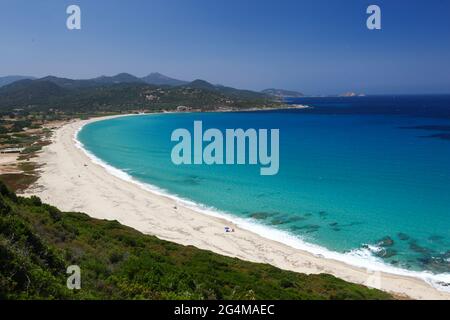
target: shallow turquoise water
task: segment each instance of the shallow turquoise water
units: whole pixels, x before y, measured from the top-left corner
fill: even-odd
[[[339,252],[366,252],[390,265],[412,270],[450,273],[450,140],[423,137],[425,131],[418,129],[403,129],[399,127],[432,125],[449,126],[450,120],[391,115],[353,115],[311,114],[300,111],[296,112],[267,112],[145,115],[120,118],[92,123],[84,127],[77,137],[88,151],[108,164],[124,171],[139,181],[157,186],[175,195],[288,232],[308,242]],[[258,166],[241,166],[173,165],[170,154],[175,143],[170,141],[171,132],[177,128],[192,129],[194,120],[202,120],[204,128],[280,128],[280,170],[277,176],[260,176]]]

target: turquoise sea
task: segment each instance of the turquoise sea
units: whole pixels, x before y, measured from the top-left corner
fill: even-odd
[[[401,96],[397,97],[322,98],[298,99],[289,102],[310,105],[311,109],[249,112],[165,114],[131,116],[96,122],[86,125],[78,134],[78,139],[89,153],[108,165],[121,170],[136,181],[158,187],[165,192],[194,202],[203,208],[226,214],[267,237],[350,263],[377,269],[418,276],[444,288],[450,281],[450,96]],[[243,165],[174,165],[171,161],[171,150],[175,143],[170,140],[172,130],[179,128],[192,129],[194,120],[202,120],[204,129],[251,128],[280,129],[280,170],[276,176],[260,176],[259,166]]]

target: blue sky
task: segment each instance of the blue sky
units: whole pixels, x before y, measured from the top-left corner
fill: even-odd
[[[140,76],[156,71],[178,78],[189,80],[200,78],[215,83],[250,89],[261,89],[273,87],[297,90],[310,94],[331,94],[352,91],[374,94],[391,93],[450,93],[450,1],[434,0],[423,1],[389,0],[272,0],[122,0],[46,0],[40,1],[18,0],[0,0],[0,76],[12,74],[44,76],[49,74],[74,78],[83,78],[127,72]],[[66,7],[71,4],[80,5],[82,12],[82,31],[69,31],[66,27]],[[382,10],[382,31],[371,31],[366,28],[366,8],[371,4],[378,4]]]

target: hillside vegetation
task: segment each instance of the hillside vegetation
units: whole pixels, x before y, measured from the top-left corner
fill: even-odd
[[[14,82],[0,88],[0,113],[17,112],[22,115],[41,113],[88,113],[144,111],[175,110],[178,106],[182,106],[201,111],[218,110],[222,109],[233,110],[252,108],[274,107],[280,105],[271,96],[257,92],[214,85],[202,80],[196,80],[190,83],[180,82],[178,86],[150,84],[143,79],[157,83],[174,83],[175,79],[165,78],[161,75],[154,79],[155,75],[151,75],[142,79],[123,73],[112,77],[101,77],[85,80],[76,80],[49,76],[44,78],[32,80],[28,79]]]
[[[155,237],[142,234],[115,221],[105,221],[93,219],[82,213],[64,213],[53,207],[42,203],[38,197],[26,198],[18,197],[0,182],[0,299],[391,299],[390,295],[380,291],[349,283],[329,275],[306,275],[281,270],[269,265],[252,263],[218,255],[213,253],[160,240]],[[73,291],[66,288],[66,267],[76,264],[81,267],[82,289]]]

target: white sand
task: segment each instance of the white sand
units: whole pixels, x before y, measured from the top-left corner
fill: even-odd
[[[0,174],[2,174],[21,173],[22,171],[17,168],[17,159],[19,155],[18,153],[0,153]]]
[[[83,151],[76,147],[73,138],[76,131],[83,125],[93,120],[75,121],[65,125],[55,131],[52,144],[45,147],[39,158],[39,162],[43,163],[41,178],[27,193],[37,195],[47,202],[63,210],[84,212],[95,218],[114,220],[148,234],[154,235],[161,239],[172,241],[184,245],[191,245],[221,254],[255,262],[267,263],[283,269],[304,273],[328,273],[353,283],[369,284],[373,274],[362,268],[354,267],[341,262],[323,258],[265,238],[222,219],[203,214],[183,206],[170,198],[147,191],[135,184],[113,176],[102,167],[92,162]],[[420,279],[384,273],[380,273],[379,287],[383,290],[417,299],[450,299],[449,293],[439,291]],[[224,226],[235,227],[236,233],[224,233]]]
[[[17,159],[18,155],[18,153],[1,153],[0,156],[0,165],[10,165],[15,163]]]

